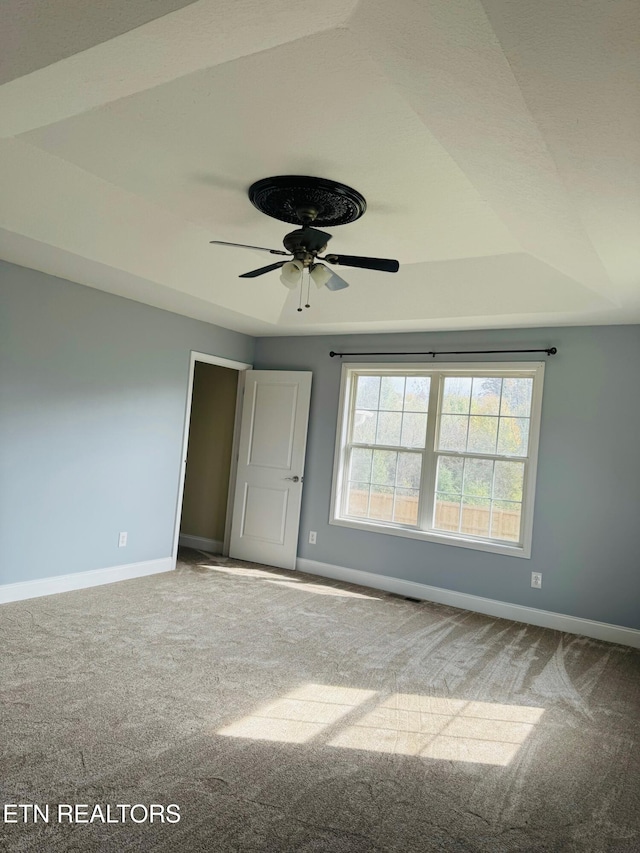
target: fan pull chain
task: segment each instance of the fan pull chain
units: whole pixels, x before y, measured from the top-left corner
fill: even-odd
[[[299,305],[297,309],[298,312],[302,312],[302,301],[303,285],[303,281],[301,276],[300,286]]]
[[[311,279],[310,274],[310,272],[307,268],[307,300],[305,306],[305,308],[310,308],[310,283]]]

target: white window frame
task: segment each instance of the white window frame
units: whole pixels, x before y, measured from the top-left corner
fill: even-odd
[[[507,555],[529,559],[531,554],[535,491],[545,362],[479,362],[424,364],[394,362],[378,363],[361,363],[343,363],[337,426],[329,523],[338,526]],[[429,527],[435,495],[436,462],[438,455],[435,446],[436,434],[440,417],[441,399],[445,376],[475,376],[525,377],[533,379],[529,432],[529,454],[521,459],[525,464],[522,507],[521,542],[515,543],[436,530]],[[355,378],[359,375],[422,375],[431,377],[426,439],[420,487],[420,509],[417,528],[393,522],[350,518],[342,514],[349,434],[355,399]],[[463,453],[462,457],[473,457],[474,453]],[[481,458],[487,454],[477,454]]]

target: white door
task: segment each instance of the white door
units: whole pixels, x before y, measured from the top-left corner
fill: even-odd
[[[240,433],[239,454],[230,543],[230,556],[241,559],[294,570],[296,559],[312,373],[295,371],[259,371],[247,370]]]

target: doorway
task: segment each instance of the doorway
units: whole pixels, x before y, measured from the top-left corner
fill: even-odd
[[[237,453],[237,427],[240,415],[241,393],[245,371],[250,365],[192,351],[183,446],[181,480],[174,543],[174,566],[177,559],[178,545],[220,554],[228,553]]]
[[[185,417],[181,473],[174,531],[173,564],[175,569],[179,544],[228,556],[231,548],[234,557],[292,569],[296,564],[312,373],[308,371],[287,371],[251,370],[251,365],[192,352]],[[211,364],[224,370],[209,371]],[[224,538],[220,540],[224,520]]]

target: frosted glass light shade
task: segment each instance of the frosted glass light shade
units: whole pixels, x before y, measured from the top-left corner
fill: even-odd
[[[311,268],[310,275],[318,289],[326,285],[333,275],[332,271],[322,264],[316,264]]]
[[[285,263],[281,269],[280,280],[284,285],[290,289],[295,289],[300,283],[302,279],[303,264],[296,260]]]

